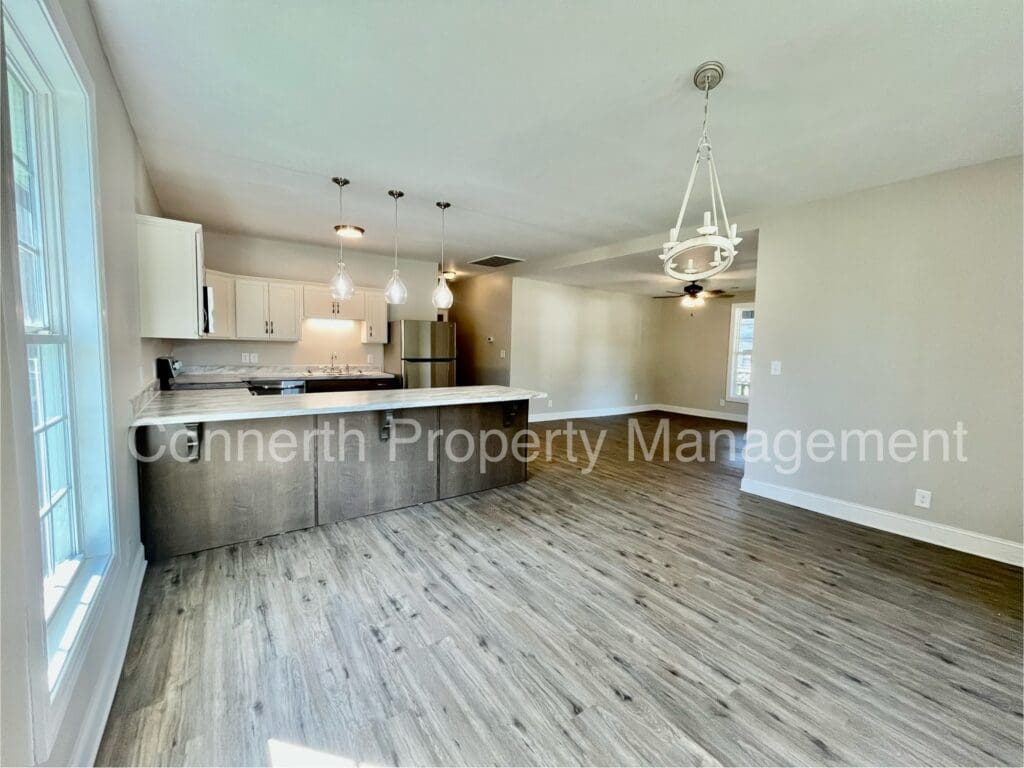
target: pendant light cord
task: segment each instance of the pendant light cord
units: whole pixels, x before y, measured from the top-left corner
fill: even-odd
[[[441,247],[440,270],[443,277],[444,267],[444,259],[445,237],[445,207],[441,207],[442,219],[442,234]]]
[[[395,205],[394,226],[394,269],[398,270],[398,197],[394,196]]]
[[[344,185],[339,184],[339,226],[344,227],[343,204],[343,191]],[[343,251],[344,237],[341,236],[339,231],[339,265],[343,264]]]

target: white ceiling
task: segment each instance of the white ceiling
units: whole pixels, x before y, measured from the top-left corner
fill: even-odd
[[[660,232],[673,224],[699,130],[702,96],[691,86],[693,68],[707,58],[725,63],[726,81],[712,95],[712,134],[727,202],[743,229],[743,211],[827,196],[1021,152],[1022,121],[1021,3],[1017,0],[841,0],[729,0],[614,2],[607,0],[301,0],[91,0],[98,23],[164,213],[221,230],[332,245],[337,201],[331,174],[348,175],[347,219],[369,230],[359,250],[389,252],[392,210],[386,189],[402,187],[402,253],[407,256],[434,258],[439,236],[438,199],[449,199],[449,251],[460,260],[496,253],[526,258],[535,270],[562,255]],[[634,256],[614,252],[625,269]]]
[[[658,258],[661,248],[653,248],[630,252],[620,256],[591,260],[565,267],[549,269],[542,274],[544,281],[630,293],[654,297],[681,290],[680,282],[663,274],[663,262]],[[730,270],[700,281],[705,288],[732,291],[749,291],[755,289],[758,242],[758,231],[740,232],[743,239]]]

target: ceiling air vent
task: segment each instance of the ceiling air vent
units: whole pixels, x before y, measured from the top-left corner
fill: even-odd
[[[487,267],[495,268],[517,263],[522,262],[524,259],[499,255],[488,256],[468,262],[471,264]]]

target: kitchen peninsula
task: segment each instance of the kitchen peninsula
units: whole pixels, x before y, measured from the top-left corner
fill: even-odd
[[[521,451],[513,450],[515,436],[527,427],[529,400],[545,395],[531,390],[498,386],[458,387],[298,394],[275,397],[256,397],[241,389],[159,392],[138,414],[132,425],[138,460],[143,536],[148,558],[154,560],[525,481],[527,463]]]

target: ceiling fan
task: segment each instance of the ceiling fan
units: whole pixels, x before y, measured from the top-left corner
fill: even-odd
[[[705,299],[710,299],[733,298],[733,294],[721,289],[707,290],[698,283],[692,281],[685,286],[682,292],[668,291],[668,295],[655,296],[656,299],[665,299],[682,297],[683,306],[692,307],[702,306]]]

